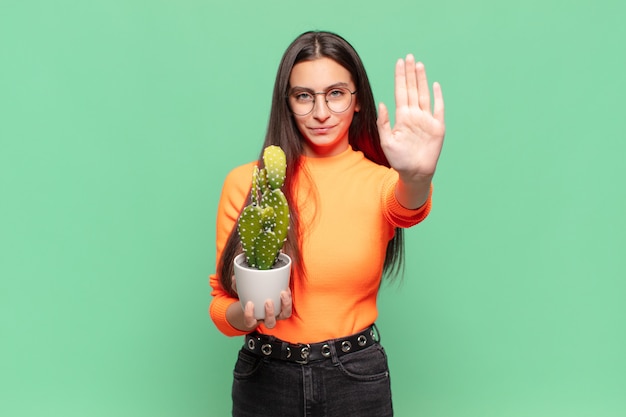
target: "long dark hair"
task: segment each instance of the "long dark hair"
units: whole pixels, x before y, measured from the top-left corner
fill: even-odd
[[[390,167],[381,147],[376,121],[377,113],[372,91],[363,63],[354,48],[342,37],[334,33],[322,31],[309,31],[298,36],[285,51],[279,66],[274,86],[270,116],[264,143],[262,149],[270,145],[278,145],[284,150],[287,160],[287,170],[284,191],[290,206],[291,216],[290,225],[285,250],[292,258],[294,269],[301,274],[305,274],[305,266],[299,245],[300,225],[298,213],[295,207],[295,179],[300,172],[300,157],[303,153],[303,137],[298,128],[289,107],[287,99],[292,68],[298,63],[326,57],[332,59],[349,71],[355,84],[360,108],[354,115],[349,131],[349,142],[353,149],[362,151],[367,158],[381,165]],[[218,264],[221,283],[225,290],[234,295],[231,283],[234,257],[241,252],[239,237],[235,227],[229,236]],[[397,228],[387,247],[383,271],[387,277],[394,278],[404,270],[404,242],[402,229]],[[259,165],[262,160],[259,154]]]

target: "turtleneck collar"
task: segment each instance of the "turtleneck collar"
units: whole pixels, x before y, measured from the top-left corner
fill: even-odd
[[[352,147],[349,145],[344,151],[339,154],[333,156],[327,157],[312,157],[304,155],[301,156],[304,164],[313,167],[321,167],[329,165],[344,164],[349,164],[352,162],[360,159],[359,156],[363,153],[354,151]]]

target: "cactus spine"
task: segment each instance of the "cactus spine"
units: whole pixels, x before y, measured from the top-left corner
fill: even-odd
[[[286,171],[286,156],[280,147],[272,145],[265,148],[263,154],[264,167],[260,169],[256,165],[253,171],[251,193],[251,203],[243,209],[238,222],[238,231],[247,262],[250,267],[261,269],[270,269],[274,264],[286,239],[289,226],[289,209],[287,201],[281,189],[284,183]]]

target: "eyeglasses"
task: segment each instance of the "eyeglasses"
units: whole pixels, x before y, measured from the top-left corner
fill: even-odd
[[[327,106],[330,111],[334,113],[341,113],[346,111],[351,106],[352,100],[352,96],[357,93],[342,87],[336,87],[323,92],[315,92],[304,90],[295,91],[289,95],[289,103],[292,111],[295,115],[304,116],[312,112],[315,106],[316,98],[317,95],[323,95]]]

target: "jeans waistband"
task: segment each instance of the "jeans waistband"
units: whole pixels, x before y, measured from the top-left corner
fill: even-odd
[[[305,364],[309,362],[323,360],[331,358],[333,351],[338,357],[361,350],[379,342],[380,338],[378,330],[374,323],[371,326],[355,334],[345,337],[312,344],[295,344],[283,341],[273,336],[266,335],[255,332],[248,334],[245,338],[244,349],[258,356]]]

